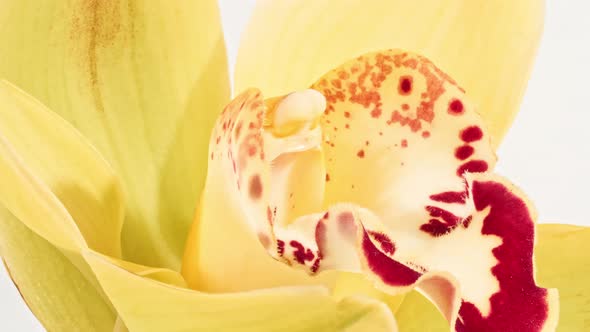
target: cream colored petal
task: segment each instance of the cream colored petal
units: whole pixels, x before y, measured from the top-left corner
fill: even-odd
[[[122,251],[126,259],[151,265],[178,269],[186,235],[205,176],[207,138],[215,117],[229,96],[229,90],[224,47],[216,1],[150,1],[89,1],[67,0],[62,1],[10,0],[0,2],[0,76],[12,82],[37,98],[76,127],[105,157],[123,181],[123,189],[127,198],[125,221],[122,232]]]
[[[249,292],[221,294],[208,294],[176,287],[139,277],[99,255],[89,252],[84,255],[130,331],[272,331],[395,331],[395,324],[391,315],[384,304],[371,300],[358,298],[348,298],[338,301],[326,294],[326,290],[320,287],[303,287],[268,289]]]
[[[409,1],[351,0],[345,1],[333,0],[282,1],[263,0],[258,2],[241,42],[236,68],[236,88],[238,92],[249,87],[258,87],[268,95],[281,95],[310,84],[336,65],[367,52],[391,48],[401,48],[423,54],[460,82],[477,105],[488,126],[495,146],[499,144],[518,110],[530,73],[543,25],[544,5],[543,0],[525,0],[521,1],[451,0],[440,1],[430,0]]]
[[[590,273],[590,228],[563,224],[538,224],[539,235],[535,248],[535,258],[539,284],[558,288],[560,295],[559,325],[557,331],[567,332],[572,331],[585,331],[590,329],[590,285],[588,277]]]

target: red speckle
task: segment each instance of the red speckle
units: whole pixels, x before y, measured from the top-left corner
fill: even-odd
[[[462,224],[464,228],[468,228],[472,220],[472,216],[469,216],[463,220]]]
[[[379,118],[381,116],[382,112],[383,111],[379,108],[374,108],[371,112],[371,114],[370,112],[372,118]]]
[[[307,261],[311,261],[316,257],[310,249],[306,248],[300,243],[297,241],[293,240],[288,244],[295,249],[293,253],[293,255],[295,259],[298,263],[303,264]]]
[[[318,256],[314,262],[310,270],[312,273],[316,273],[319,270],[320,264],[321,259]]]
[[[447,191],[449,192],[444,192],[437,194],[431,195],[430,198],[432,200],[444,203],[455,203],[464,204],[466,201],[467,193],[465,192],[459,192]]]
[[[284,255],[285,243],[284,241],[277,239],[277,253],[282,257]]]
[[[430,132],[428,131],[424,131],[423,133],[422,131],[422,136],[423,138],[427,138],[430,137]]]
[[[402,110],[406,111],[409,110],[409,105],[405,103],[401,105],[402,109]]]
[[[451,232],[456,226],[456,225],[452,226],[445,223],[439,220],[435,219],[430,219],[429,222],[420,226],[420,230],[424,232],[429,234],[434,237],[439,237],[447,234]]]
[[[327,172],[325,178],[326,183],[327,182],[331,181],[330,180],[330,176]]]
[[[365,153],[364,150],[360,150],[357,152],[357,156],[360,158],[364,158],[365,157]]]
[[[429,212],[430,216],[436,218],[440,218],[445,222],[450,225],[457,225],[460,220],[461,219],[450,212],[441,208],[433,206],[426,206],[426,210]]]
[[[472,160],[460,166],[457,170],[457,175],[462,177],[465,172],[474,173],[484,172],[488,170],[488,165],[486,161],[480,160]]]
[[[344,115],[346,118],[350,118],[351,115],[350,112],[346,111],[345,113],[344,111]]]
[[[235,138],[238,139],[240,135],[243,124],[242,122],[239,122],[236,126],[234,134],[235,134]]]
[[[350,125],[349,124],[345,124],[345,128],[348,129],[350,129]]]
[[[403,139],[401,142],[401,147],[406,148],[408,145],[408,143],[406,139]]]
[[[454,115],[460,115],[464,113],[464,107],[462,102],[458,99],[453,99],[449,104],[448,109],[448,113]]]
[[[399,80],[398,91],[400,95],[408,95],[412,92],[413,78],[410,76],[401,76]]]
[[[477,141],[483,138],[483,133],[480,127],[476,126],[471,126],[466,128],[461,132],[460,137],[463,141],[468,143]]]
[[[455,151],[455,157],[460,160],[464,160],[470,157],[474,152],[474,148],[472,146],[466,145],[465,145],[458,147]]]
[[[372,238],[380,244],[381,250],[387,254],[392,255],[394,254],[395,250],[395,245],[388,236],[382,233],[373,231],[368,231]]]
[[[250,198],[254,199],[258,199],[261,197],[263,188],[261,180],[259,175],[258,174],[251,176],[249,183],[249,194]]]

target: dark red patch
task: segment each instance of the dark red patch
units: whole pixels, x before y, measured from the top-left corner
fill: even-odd
[[[295,249],[293,253],[294,257],[297,262],[301,264],[305,264],[305,261],[311,261],[316,257],[310,249],[306,248],[300,243],[297,241],[293,240],[288,244]]]
[[[460,192],[449,191],[448,192],[444,192],[437,194],[431,195],[430,198],[431,199],[438,202],[447,203],[457,203],[464,204],[466,201],[467,194],[468,193],[459,191]]]
[[[310,270],[312,273],[316,273],[319,269],[321,260],[318,256],[314,262]]]
[[[426,206],[426,209],[429,213],[431,217],[438,218],[442,219],[443,221],[452,226],[457,225],[461,218],[460,218],[448,211],[444,209],[438,207],[432,206]]]
[[[459,176],[463,176],[466,172],[473,173],[479,173],[484,172],[488,170],[488,165],[486,161],[480,160],[472,160],[461,165],[457,170],[457,175]]]
[[[449,114],[456,115],[460,115],[464,113],[464,108],[463,104],[460,100],[456,99],[454,99],[449,103],[448,112]]]
[[[412,76],[401,76],[399,80],[398,91],[400,95],[407,95],[411,94],[413,85],[413,80]]]
[[[373,231],[368,231],[372,238],[379,243],[380,246],[382,251],[386,253],[386,254],[393,255],[395,251],[395,245],[388,236],[382,233]]]
[[[475,207],[479,212],[491,206],[490,212],[483,222],[482,235],[496,235],[502,239],[502,244],[494,249],[493,253],[498,261],[497,265],[492,268],[492,273],[498,280],[500,290],[490,298],[491,309],[490,314],[484,317],[481,313],[472,303],[463,301],[456,324],[456,330],[460,332],[475,331],[489,332],[496,331],[516,332],[529,331],[540,331],[548,317],[547,290],[535,286],[533,263],[534,223],[524,201],[512,193],[502,184],[495,182],[481,182],[475,181],[472,190]]]
[[[363,254],[364,254],[368,268],[380,278],[383,283],[392,286],[408,286],[414,284],[420,276],[421,274],[400,263],[392,259],[379,250],[375,246],[369,237],[368,233],[364,232],[362,243]]]
[[[456,226],[451,226],[437,219],[430,219],[429,222],[420,226],[420,230],[433,236],[434,237],[439,237],[447,234],[451,232]]]
[[[360,150],[357,152],[357,156],[360,158],[364,158],[365,157],[365,153],[364,150],[360,149],[362,150]]]
[[[464,160],[470,157],[474,152],[475,151],[473,147],[469,145],[462,145],[464,146],[459,146],[455,151],[455,157],[460,160]]]
[[[466,128],[461,132],[460,137],[463,141],[468,143],[477,141],[483,138],[483,133],[480,127],[476,126],[471,126]]]
[[[250,198],[255,199],[259,199],[262,195],[263,186],[259,175],[255,174],[250,178],[249,185],[249,194]]]
[[[285,243],[284,241],[277,239],[277,253],[282,257],[284,255]]]

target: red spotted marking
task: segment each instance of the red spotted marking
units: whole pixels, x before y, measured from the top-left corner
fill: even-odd
[[[464,204],[466,201],[467,196],[467,192],[463,191],[457,191],[459,192],[451,191],[446,191],[448,192],[444,192],[436,194],[430,196],[430,200],[431,199],[434,201],[445,203],[455,203]]]
[[[429,131],[426,131],[422,132],[422,137],[425,138],[429,138],[431,134],[430,133]]]
[[[472,146],[468,145],[463,145],[456,148],[455,153],[455,157],[460,160],[464,160],[472,156],[475,151],[475,150]]]
[[[363,158],[365,157],[365,151],[361,149],[361,150],[358,151],[356,155],[358,156],[356,157]]]
[[[461,132],[460,137],[464,142],[469,143],[481,140],[483,137],[483,132],[480,127],[476,126],[471,126],[466,128]]]
[[[284,254],[285,248],[285,242],[283,240],[277,239],[277,252],[281,258]]]
[[[472,160],[470,161],[465,163],[460,166],[457,170],[457,174],[458,176],[462,176],[466,173],[476,173],[485,172],[487,171],[489,166],[487,162],[482,160]]]
[[[288,244],[295,249],[293,253],[293,255],[296,261],[301,264],[305,264],[306,261],[311,261],[316,257],[313,253],[309,248],[305,248],[300,242],[293,240]]]
[[[413,80],[412,76],[401,76],[399,80],[398,91],[400,95],[407,95],[411,94],[413,85]]]
[[[458,99],[453,99],[449,104],[448,109],[448,113],[454,115],[460,115],[464,113],[464,106],[462,102]]]
[[[401,142],[401,146],[402,148],[406,148],[408,145],[408,141],[405,139],[404,138]]]

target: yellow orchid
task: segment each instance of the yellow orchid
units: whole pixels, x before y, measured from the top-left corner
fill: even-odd
[[[0,4],[0,139],[0,250],[7,269],[36,318],[50,331],[548,331],[578,331],[590,328],[587,276],[590,254],[582,249],[590,239],[588,228],[564,225],[537,225],[533,206],[520,190],[494,172],[495,150],[516,114],[530,71],[543,23],[543,2],[538,0],[352,1],[259,1],[240,45],[235,76],[236,97],[230,102],[225,52],[216,1],[1,0]]]

